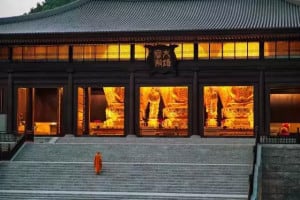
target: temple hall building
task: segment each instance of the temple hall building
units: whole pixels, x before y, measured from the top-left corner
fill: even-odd
[[[194,135],[205,137],[254,137],[256,133],[263,135],[293,134],[299,133],[300,123],[300,4],[294,0],[127,0],[80,0],[56,9],[35,14],[0,19],[0,107],[2,126],[2,131],[22,134],[63,136],[67,134],[78,136],[124,136],[128,135],[149,136],[188,137]]]

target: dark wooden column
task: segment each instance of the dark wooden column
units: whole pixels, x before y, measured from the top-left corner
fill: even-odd
[[[199,101],[198,102],[199,97],[198,93],[199,89],[198,84],[198,73],[196,70],[193,75],[193,79],[192,94],[192,108],[188,110],[192,111],[189,113],[192,113],[192,134],[195,135],[199,135]]]
[[[73,120],[73,113],[74,115],[73,106],[73,77],[72,70],[68,70],[68,78],[67,93],[68,91],[67,98],[67,109],[66,107],[67,113],[67,119],[65,125],[66,126],[65,129],[67,134],[76,134],[72,131],[74,131]]]
[[[27,91],[27,96],[26,113],[26,119],[25,130],[26,140],[33,141],[34,139],[34,134],[33,117],[33,88],[28,88]]]
[[[259,44],[259,58],[260,60],[264,60],[264,41],[260,41]]]
[[[198,43],[194,43],[194,61],[198,61]]]
[[[7,91],[7,124],[7,131],[8,133],[12,133],[14,129],[13,125],[14,117],[15,117],[14,115],[13,106],[15,105],[14,102],[15,102],[13,96],[13,90],[14,92],[13,86],[12,73],[10,70],[8,73]]]
[[[204,98],[203,87],[201,84],[201,88],[200,86],[198,92],[199,92],[198,96],[201,97],[198,106],[199,104],[199,113],[198,111],[199,115],[198,122],[199,133],[202,138],[204,135],[204,112],[205,112],[204,108],[203,104],[204,106]]]
[[[258,128],[258,134],[261,135],[265,135],[266,131],[265,111],[265,105],[266,101],[265,100],[265,96],[267,95],[265,91],[265,74],[263,70],[260,71],[259,88],[259,111]]]
[[[90,120],[89,118],[90,114],[89,109],[89,89],[88,87],[84,87],[84,114],[83,118],[84,124],[84,130],[83,134],[86,135],[90,134],[89,133],[89,124]]]
[[[128,134],[136,134],[135,131],[135,109],[136,111],[135,106],[135,76],[134,72],[131,72],[130,75],[129,92],[129,117],[128,121],[129,125],[129,130]]]

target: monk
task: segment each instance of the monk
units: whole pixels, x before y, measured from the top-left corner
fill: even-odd
[[[102,169],[102,157],[100,153],[101,152],[97,152],[94,158],[94,166],[95,172],[96,174],[100,174],[100,173]]]

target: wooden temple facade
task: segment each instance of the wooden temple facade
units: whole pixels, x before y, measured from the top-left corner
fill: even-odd
[[[175,137],[197,135],[204,137],[214,136],[254,137],[256,133],[263,135],[299,134],[300,119],[300,6],[292,1],[282,0],[219,0],[201,1],[113,0],[79,0],[60,8],[36,14],[0,19],[0,93],[1,131],[24,134],[61,136],[67,134],[73,134],[77,136],[125,136],[131,134],[142,136],[170,136]]]

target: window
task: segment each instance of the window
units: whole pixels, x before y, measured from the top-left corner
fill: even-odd
[[[278,59],[285,58],[300,58],[300,41],[268,41],[264,43],[264,57],[267,59],[280,58]]]
[[[9,48],[7,47],[0,47],[0,61],[7,61],[9,58]]]
[[[204,111],[203,115],[204,121],[204,132],[205,136],[253,136],[254,116],[254,86],[204,86],[204,95],[203,99],[204,105]]]
[[[62,45],[58,46],[19,46],[13,47],[13,54],[12,56],[14,61],[68,61],[69,55],[69,47],[66,45]]]

